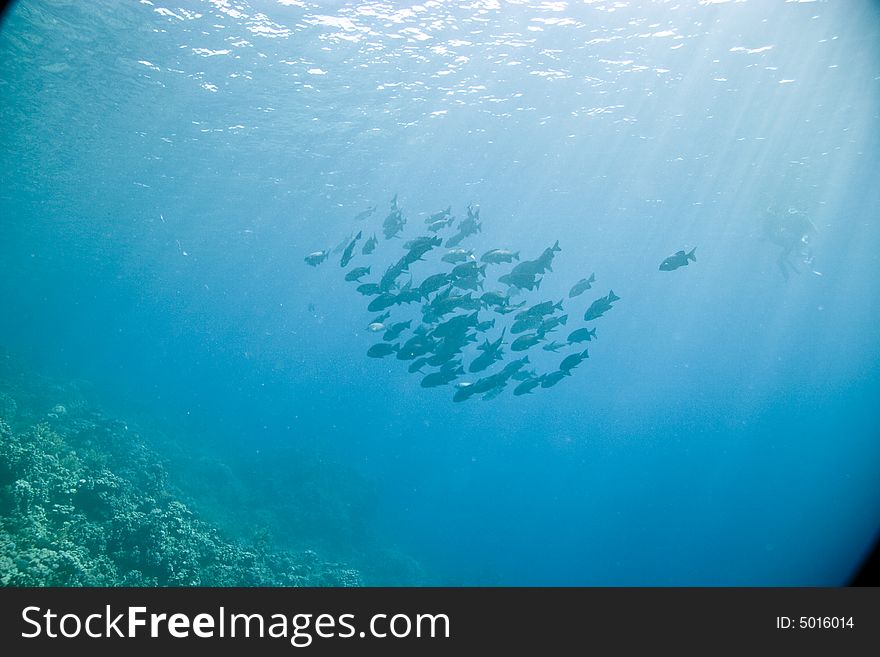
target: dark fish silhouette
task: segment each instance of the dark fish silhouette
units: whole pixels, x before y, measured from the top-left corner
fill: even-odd
[[[472,250],[461,248],[456,248],[450,250],[440,258],[443,261],[451,264],[460,263],[468,260],[474,258]]]
[[[354,249],[357,242],[361,239],[362,235],[362,231],[359,231],[349,244],[346,247],[343,252],[340,262],[340,266],[344,268],[348,265],[351,260],[353,256]]]
[[[539,289],[542,278],[536,278],[535,274],[518,273],[520,274],[511,273],[499,277],[499,282],[520,289],[535,290]]]
[[[330,250],[322,250],[311,253],[304,258],[304,261],[309,265],[314,267],[322,263],[328,258],[330,254]]]
[[[549,388],[555,385],[560,381],[566,376],[570,376],[570,372],[559,370],[548,374],[546,374],[542,377],[541,386],[543,388]]]
[[[355,289],[361,294],[367,296],[371,296],[379,294],[381,291],[378,284],[374,283],[365,283],[360,285]]]
[[[428,358],[423,357],[413,361],[409,367],[408,370],[409,373],[414,373],[418,372],[421,373],[422,368],[427,364]]]
[[[354,218],[355,221],[361,221],[366,219],[374,213],[378,206],[373,206],[357,214]]]
[[[588,321],[599,318],[612,307],[612,303],[620,299],[613,291],[609,291],[608,295],[600,298],[593,302],[584,315],[584,320]]]
[[[443,220],[451,215],[451,205],[446,208],[446,209],[436,213],[432,214],[424,220],[426,224],[430,224],[434,222]]]
[[[464,374],[464,370],[457,364],[450,361],[444,364],[439,371],[431,373],[422,379],[421,384],[422,387],[436,387],[441,385],[445,385],[456,379],[459,375]]]
[[[451,216],[446,219],[442,219],[431,222],[428,226],[428,230],[435,233],[443,229],[444,228],[453,224],[455,219],[455,218]]]
[[[547,301],[536,304],[527,309],[520,312],[515,315],[515,319],[522,319],[526,317],[541,317],[545,315],[553,313],[556,310],[563,310],[562,301],[561,300],[555,304],[551,301]]]
[[[459,244],[467,237],[481,231],[481,225],[479,221],[479,208],[474,209],[470,204],[467,209],[468,216],[459,223],[458,232],[447,240],[446,245],[447,248],[455,247]]]
[[[397,203],[397,194],[395,194],[391,202],[391,210],[383,222],[383,234],[386,240],[390,239],[398,234],[402,231],[406,221]]]
[[[362,249],[362,254],[367,255],[371,254],[375,249],[378,244],[378,240],[374,233],[365,243]]]
[[[543,323],[543,318],[539,316],[530,316],[528,317],[524,317],[515,321],[511,328],[511,333],[514,334],[524,333],[525,331],[534,330],[540,327]]]
[[[371,301],[371,302],[368,306],[368,311],[375,312],[384,310],[394,305],[397,299],[396,295],[389,292],[384,292]]]
[[[586,341],[590,341],[596,337],[596,328],[590,329],[584,327],[571,332],[567,339],[568,343],[572,344]]]
[[[485,263],[492,264],[510,263],[514,260],[519,260],[519,251],[514,252],[504,249],[493,249],[483,254],[480,261]]]
[[[690,261],[696,262],[695,253],[695,248],[687,253],[683,250],[681,250],[663,260],[659,267],[659,270],[664,271],[672,271],[681,267],[688,265]]]
[[[377,343],[369,348],[367,352],[367,357],[378,358],[383,358],[399,350],[399,344]]]
[[[589,278],[584,278],[573,285],[569,292],[568,297],[573,298],[578,296],[587,290],[591,289],[592,284],[596,281],[594,272]]]
[[[552,261],[556,252],[562,251],[557,240],[553,246],[546,248],[542,254],[536,260],[519,262],[510,273],[513,275],[529,275],[536,276],[552,270]]]
[[[391,342],[397,339],[402,332],[410,327],[412,323],[412,319],[407,321],[395,323],[387,330],[383,336],[383,340],[386,342]]]
[[[535,345],[542,340],[544,336],[536,332],[531,333],[526,333],[516,338],[511,345],[511,351],[523,351]]]
[[[543,320],[539,330],[543,333],[548,333],[554,331],[558,326],[567,324],[568,314],[560,316],[552,316]]]
[[[578,365],[584,360],[588,358],[588,352],[585,348],[584,352],[570,354],[564,358],[559,367],[559,370],[567,373]]]
[[[343,239],[340,243],[336,245],[332,251],[332,255],[336,255],[342,252],[346,247],[352,238],[353,233],[351,233]]]
[[[516,396],[520,396],[526,394],[531,394],[531,391],[542,383],[542,377],[537,378],[532,378],[526,379],[516,386],[513,393]]]
[[[357,281],[364,276],[370,274],[371,266],[365,267],[359,267],[355,268],[348,272],[345,276],[345,281],[350,282]]]
[[[448,274],[442,272],[428,277],[422,282],[418,288],[424,298],[427,298],[429,294],[438,290],[446,285],[449,279]]]

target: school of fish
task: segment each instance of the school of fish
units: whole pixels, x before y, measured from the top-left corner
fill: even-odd
[[[612,290],[589,303],[577,328],[569,324],[570,313],[564,309],[563,300],[545,300],[529,305],[527,301],[513,302],[512,297],[524,291],[536,293],[561,249],[558,240],[529,261],[518,251],[496,247],[480,255],[460,244],[483,229],[479,207],[468,205],[465,216],[457,224],[451,206],[424,218],[428,234],[403,241],[403,254],[383,267],[375,263],[357,263],[345,272],[344,280],[358,285],[356,291],[369,299],[366,311],[379,314],[366,321],[367,330],[381,339],[367,350],[368,358],[393,358],[408,362],[408,372],[421,377],[421,387],[453,386],[452,401],[463,402],[477,396],[490,401],[510,387],[516,397],[555,386],[571,375],[589,356],[585,343],[596,339],[596,328],[589,324],[603,317],[620,298]],[[356,247],[367,231],[363,229],[341,241],[335,249],[316,251],[303,258],[307,264],[316,267],[333,255],[341,253],[340,266],[345,269],[356,259],[372,258],[379,244],[375,231],[366,239],[358,255]],[[386,241],[399,237],[408,223],[395,193],[380,230]],[[536,349],[561,355],[557,368],[538,374],[530,365],[529,352]],[[417,278],[413,266],[434,251],[443,251],[438,263],[443,269]],[[659,269],[668,272],[695,259],[692,253],[681,251],[665,260]],[[570,301],[590,290],[597,279],[593,273],[573,284],[568,295]],[[416,304],[421,320],[392,321],[392,310]],[[365,221],[376,211],[375,205],[353,217],[357,222]]]

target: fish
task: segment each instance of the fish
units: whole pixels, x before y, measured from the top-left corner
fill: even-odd
[[[520,303],[512,305],[499,306],[494,309],[497,313],[504,315],[514,312],[519,308],[521,308],[526,302],[524,301]]]
[[[330,250],[322,250],[311,253],[304,258],[304,261],[309,265],[315,267],[323,262],[328,258],[330,254]]]
[[[552,316],[543,320],[539,330],[543,333],[548,333],[554,331],[558,326],[567,324],[568,314],[560,316]]]
[[[487,265],[478,266],[476,260],[470,260],[458,264],[451,270],[450,275],[452,279],[462,279],[485,275]]]
[[[409,340],[400,347],[397,354],[397,358],[401,360],[411,360],[423,356],[432,351],[436,343],[431,337],[425,335],[417,334],[412,336]]]
[[[453,402],[460,402],[465,401],[475,394],[473,383],[468,383],[462,382],[456,390],[453,396]]]
[[[488,306],[506,306],[509,301],[509,296],[497,291],[488,291],[481,295],[480,300]]]
[[[567,343],[572,344],[586,341],[590,341],[596,338],[596,328],[591,329],[584,327],[571,332],[567,339]]]
[[[482,306],[479,300],[473,298],[471,292],[463,296],[449,294],[453,287],[450,285],[445,292],[439,292],[430,303],[423,306],[423,318],[427,323],[432,323],[440,319],[445,315],[458,309],[467,310],[479,310]]]
[[[448,274],[442,272],[430,276],[423,280],[418,289],[424,298],[427,298],[429,294],[438,290],[448,283],[449,278]]]
[[[350,282],[355,281],[359,282],[359,279],[366,275],[370,274],[371,269],[370,265],[366,267],[357,267],[348,272],[345,276],[345,281]]]
[[[542,350],[550,352],[556,352],[567,344],[554,341],[549,343],[542,346]]]
[[[382,292],[388,292],[395,286],[396,280],[408,267],[405,261],[401,260],[396,263],[388,267],[379,282],[379,287]]]
[[[601,297],[592,303],[585,313],[584,318],[585,321],[589,321],[600,317],[612,307],[612,303],[620,299],[613,291],[609,291],[608,295],[604,297]]]
[[[383,222],[383,234],[386,240],[394,237],[402,231],[405,224],[406,220],[397,205],[396,196],[392,203],[392,207],[391,211],[386,217]]]
[[[359,285],[356,289],[359,293],[365,296],[372,296],[380,293],[379,285],[375,283],[366,283]]]
[[[447,337],[461,335],[466,332],[468,328],[476,326],[478,322],[478,313],[474,312],[469,315],[458,315],[437,326],[433,332],[433,337]]]
[[[373,358],[383,358],[391,354],[399,351],[400,347],[398,344],[378,343],[369,348],[367,352],[367,356]]]
[[[498,278],[499,282],[514,287],[522,289],[526,289],[530,291],[539,289],[540,285],[542,279],[538,278],[533,274],[519,274],[509,273]]]
[[[453,401],[463,401],[475,394],[483,394],[498,388],[503,388],[512,376],[529,362],[528,356],[509,362],[500,372],[480,379],[468,386],[459,388],[453,397]]]
[[[428,358],[424,357],[415,360],[411,363],[408,369],[408,373],[414,373],[418,372],[421,373],[421,369],[427,364]]]
[[[348,265],[351,260],[353,256],[353,252],[356,244],[362,237],[362,233],[363,232],[359,231],[352,240],[345,248],[340,261],[340,266],[344,268]]]
[[[526,331],[538,329],[543,323],[543,318],[539,316],[533,316],[529,317],[525,317],[515,321],[511,327],[511,334],[517,334],[522,333]]]
[[[482,401],[490,401],[498,396],[503,392],[506,387],[506,383],[494,388],[488,392],[483,395]]]
[[[465,238],[476,233],[481,231],[481,225],[479,221],[479,208],[474,209],[473,205],[469,205],[467,209],[468,216],[459,223],[458,232],[447,240],[446,244],[447,248],[455,247]]]
[[[463,262],[474,258],[472,250],[461,248],[454,249],[450,249],[445,255],[441,257],[442,261],[452,264]]]
[[[561,300],[555,304],[551,301],[547,301],[536,304],[527,309],[520,312],[515,315],[514,319],[522,319],[526,317],[542,317],[545,315],[553,313],[556,310],[563,310],[562,301]]]
[[[502,335],[495,341],[491,343],[487,339],[484,344],[477,347],[482,353],[473,361],[469,367],[470,372],[475,373],[484,370],[490,366],[495,362],[503,358],[503,350],[501,346],[503,342],[505,331],[502,331]]]
[[[395,323],[387,330],[383,336],[383,340],[387,342],[391,342],[397,339],[402,332],[410,327],[412,323],[412,319],[407,321]]]
[[[443,243],[440,237],[421,237],[408,242],[403,246],[410,251],[404,256],[403,260],[407,265],[412,264],[417,261],[422,260],[422,256],[435,247]]]
[[[591,289],[592,284],[596,281],[594,272],[589,278],[583,278],[573,285],[569,292],[568,297],[573,298],[578,296],[587,290]]]
[[[371,332],[377,333],[386,329],[384,322],[373,322],[366,328]]]
[[[450,204],[446,209],[436,213],[431,214],[430,216],[425,219],[425,223],[428,224],[438,221],[442,220],[448,217],[452,214]]]
[[[531,391],[542,383],[543,377],[536,378],[530,378],[523,381],[514,389],[513,394],[516,396],[520,396],[526,394],[531,394]]]
[[[588,358],[588,352],[585,348],[584,352],[574,353],[569,355],[564,358],[559,367],[560,371],[568,373],[572,369],[580,364],[584,360]]]
[[[421,380],[421,387],[436,387],[441,385],[445,385],[453,381],[460,375],[464,374],[464,370],[460,367],[447,363],[439,371],[429,374]]]
[[[526,333],[515,339],[511,345],[511,351],[523,351],[535,345],[542,340],[544,336],[536,331],[531,333]]]
[[[494,327],[496,322],[495,318],[491,319],[480,322],[476,325],[475,329],[480,332],[485,332],[489,330]]]
[[[474,291],[482,290],[483,284],[483,280],[476,276],[456,279],[453,284],[456,288]]]
[[[368,311],[373,312],[384,310],[396,304],[397,296],[389,292],[383,292],[373,299],[368,306]]]
[[[407,304],[421,301],[422,295],[419,289],[411,287],[411,281],[401,289],[401,291],[396,295],[395,304],[398,305],[406,303]]]
[[[342,252],[346,247],[352,238],[353,233],[351,233],[343,239],[340,243],[336,245],[332,251],[332,255],[336,255]]]
[[[371,254],[375,249],[378,244],[378,239],[374,233],[364,244],[362,250],[362,254],[367,255]]]
[[[433,246],[440,243],[440,238],[427,236],[423,236],[421,237],[414,238],[404,243],[403,248],[409,250],[417,249],[426,246]]]
[[[427,361],[428,365],[435,367],[442,367],[453,361],[453,359],[461,352],[457,348],[449,347],[444,347],[443,350],[438,353],[433,354]]]
[[[513,252],[509,250],[496,248],[486,252],[481,258],[480,261],[484,263],[493,264],[509,263],[520,258],[520,251]]]
[[[553,246],[545,249],[537,259],[529,261],[523,261],[516,265],[510,273],[514,275],[533,276],[544,274],[547,270],[552,272],[552,261],[556,252],[562,251],[557,240]]]
[[[503,369],[502,373],[505,377],[505,379],[510,378],[530,362],[528,355],[510,362]]]
[[[454,223],[455,218],[450,216],[450,217],[446,219],[442,219],[431,222],[428,226],[428,230],[435,233],[450,225]]]
[[[524,381],[528,379],[537,377],[537,374],[535,370],[526,371],[520,370],[513,374],[511,378],[518,381]]]
[[[659,267],[659,270],[664,271],[672,271],[681,267],[688,265],[690,261],[696,262],[695,251],[695,247],[689,252],[687,253],[683,250],[681,250],[663,260]]]
[[[569,372],[558,370],[543,376],[541,382],[541,388],[549,388],[555,385],[566,376],[570,376]]]
[[[377,208],[375,205],[357,214],[354,218],[355,221],[361,221],[366,219],[374,213]]]

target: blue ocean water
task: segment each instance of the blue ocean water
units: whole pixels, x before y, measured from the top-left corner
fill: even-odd
[[[851,576],[880,530],[880,222],[880,8],[875,2],[659,2],[595,1],[345,2],[196,0],[80,3],[21,0],[6,15],[0,34],[0,345],[43,373],[90,381],[107,407],[161,427],[186,449],[205,450],[245,478],[233,496],[255,515],[301,487],[302,470],[270,466],[255,455],[305,449],[318,472],[301,541],[353,562],[379,584],[400,581],[394,566],[370,563],[371,544],[408,555],[429,583],[473,585],[837,585]],[[477,254],[507,247],[533,259],[558,240],[561,248],[538,290],[521,296],[530,303],[562,298],[573,330],[592,301],[612,289],[622,299],[598,321],[588,360],[557,386],[528,395],[453,403],[451,386],[425,389],[398,358],[368,359],[371,314],[334,256],[312,269],[302,259],[360,230],[381,240],[373,256],[356,255],[351,266],[373,265],[373,279],[402,254],[402,242],[425,232],[423,219],[449,205],[460,219],[469,203],[479,207],[483,230],[462,243]],[[407,221],[402,239],[382,240],[381,225],[395,193]],[[671,273],[657,270],[668,254],[696,247],[696,261]],[[595,272],[594,288],[569,301],[571,284]],[[440,269],[436,258],[413,268],[415,283]],[[485,289],[501,289],[502,266],[490,266]],[[541,372],[563,356],[531,350]],[[419,317],[414,309],[393,308],[396,317]],[[373,205],[376,213],[361,222],[353,217]]]

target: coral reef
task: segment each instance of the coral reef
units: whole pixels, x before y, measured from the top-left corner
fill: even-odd
[[[38,401],[52,395],[50,390],[41,395],[30,388],[14,389],[5,382],[0,395],[0,585],[9,586],[356,586],[362,583],[360,572],[343,565],[325,562],[314,551],[275,550],[265,535],[248,544],[233,540],[192,511],[168,483],[168,467],[143,438],[124,424],[89,409],[87,404],[70,393],[37,411]]]

